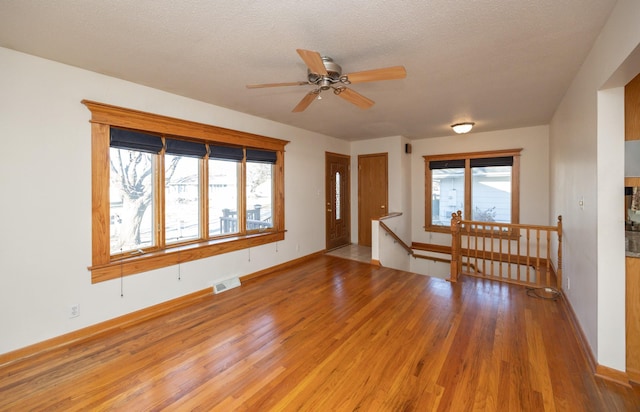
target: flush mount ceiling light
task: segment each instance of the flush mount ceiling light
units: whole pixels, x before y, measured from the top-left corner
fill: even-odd
[[[461,123],[457,123],[452,125],[451,126],[455,133],[460,134],[468,133],[472,129],[475,124],[474,122],[465,122]]]

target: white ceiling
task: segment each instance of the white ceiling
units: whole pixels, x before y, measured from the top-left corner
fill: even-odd
[[[0,46],[9,48],[298,127],[349,140],[401,135],[412,139],[448,135],[452,123],[467,120],[476,121],[474,132],[547,124],[615,4],[615,0],[414,0],[410,1],[206,0],[0,0]],[[349,87],[376,102],[370,110],[362,110],[327,91],[303,113],[290,112],[312,85],[247,90],[245,84],[306,81],[306,67],[296,52],[298,48],[317,51],[334,59],[346,73],[404,64],[407,71],[407,79],[356,84]]]

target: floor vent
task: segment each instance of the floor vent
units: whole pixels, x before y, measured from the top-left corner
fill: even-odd
[[[214,293],[217,294],[233,288],[241,286],[240,279],[237,277],[234,278],[228,279],[215,284],[213,286]]]

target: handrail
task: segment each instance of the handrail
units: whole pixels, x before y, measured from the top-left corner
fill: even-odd
[[[385,230],[389,234],[411,257],[435,261],[433,262],[450,263],[452,260],[443,258],[432,256],[417,254],[413,251],[413,247],[408,245],[390,228],[379,219],[379,226]]]
[[[391,212],[378,218],[376,219],[379,221],[380,221],[391,218],[401,216],[402,214],[402,212]]]
[[[414,248],[421,249],[422,244],[418,243],[416,244],[412,243],[412,246],[407,245],[394,231],[385,224],[379,219],[379,226],[383,228],[396,242],[400,244],[407,253],[412,257],[443,263],[452,263],[451,259],[437,257],[420,254],[416,254],[413,250]],[[438,253],[451,254],[450,247],[437,245],[442,250],[425,250]],[[461,264],[468,267],[475,272],[480,272],[474,264],[470,262],[465,262]],[[394,215],[398,216],[399,214]]]
[[[407,254],[413,255],[413,252],[411,248],[397,235],[384,223],[381,221],[379,221],[379,225],[395,240],[409,253]]]

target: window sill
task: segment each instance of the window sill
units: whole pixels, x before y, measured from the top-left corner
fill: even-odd
[[[160,251],[155,251],[111,261],[109,264],[92,266],[88,268],[91,272],[92,283],[97,283],[117,278],[123,276],[127,276],[208,257],[284,240],[284,231],[253,234],[195,243],[167,249]]]

